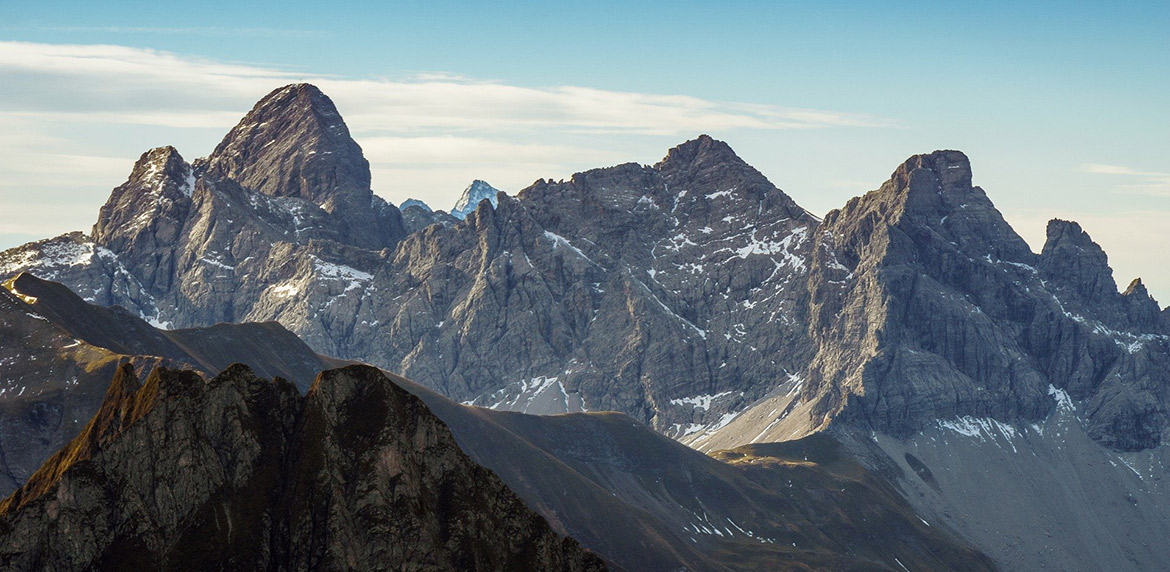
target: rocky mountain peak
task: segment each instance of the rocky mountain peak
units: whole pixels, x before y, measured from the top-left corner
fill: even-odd
[[[952,150],[941,150],[926,154],[913,155],[899,166],[891,176],[891,181],[896,188],[914,190],[925,189],[949,192],[966,190],[972,188],[972,171],[968,157],[963,152]]]
[[[1035,261],[1035,255],[1027,244],[1004,219],[981,188],[972,184],[972,170],[968,157],[960,151],[943,150],[912,156],[901,164],[878,190],[851,201],[842,212],[864,227],[869,228],[861,213],[868,212],[884,218],[914,240],[918,247],[929,250],[946,249],[956,246],[970,256],[1032,265]],[[932,259],[930,252],[918,253]],[[836,219],[838,214],[830,213],[829,219]]]
[[[738,163],[744,163],[727,143],[713,138],[705,134],[701,134],[697,138],[685,142],[669,150],[665,158],[656,166],[660,169],[671,165],[689,165],[699,167],[727,162]]]
[[[1125,314],[1129,325],[1144,332],[1164,332],[1168,329],[1162,317],[1162,310],[1158,303],[1150,294],[1139,277],[1132,280],[1121,296],[1123,310]]]
[[[476,179],[467,187],[450,212],[451,215],[461,220],[466,218],[467,215],[476,210],[480,202],[488,199],[494,208],[497,204],[497,195],[499,191],[483,180]]]
[[[364,365],[324,372],[303,399],[288,381],[259,379],[246,366],[234,365],[209,381],[192,372],[157,368],[135,392],[132,369],[122,367],[103,406],[81,435],[48,461],[23,487],[0,506],[1,559],[7,570],[160,569],[256,569],[291,570],[373,569],[466,570],[554,570],[602,572],[607,565],[572,539],[561,537],[491,472],[474,462],[460,449],[449,429],[420,401],[373,368]],[[82,547],[66,542],[69,533],[94,515],[102,522]],[[233,527],[249,534],[232,534]]]
[[[263,97],[227,135],[199,170],[211,181],[227,177],[247,191],[284,199],[293,198],[311,202],[328,214],[341,242],[369,249],[378,249],[393,245],[405,234],[399,210],[372,193],[369,164],[332,101],[316,87],[308,84],[294,84],[279,89]]]
[[[761,173],[738,156],[727,143],[704,134],[670,149],[665,158],[653,167],[667,185],[668,194],[672,195],[679,191],[687,191],[690,195],[688,202],[698,198],[697,191],[704,189],[703,196],[711,197],[734,196],[756,206],[759,211],[770,211],[775,207],[780,207],[775,211],[790,219],[812,219],[811,215],[775,186]]]
[[[913,155],[896,168],[889,178],[876,193],[877,201],[899,210],[925,217],[930,220],[940,219],[959,209],[964,209],[974,206],[981,211],[993,208],[989,200],[972,183],[972,173],[968,158],[960,151],[941,150],[926,154]]]
[[[155,187],[164,192],[178,192],[189,197],[192,193],[194,185],[194,179],[191,167],[173,146],[164,146],[152,149],[142,154],[132,169],[128,182],[137,184],[144,187]]]
[[[1043,251],[1047,252],[1059,245],[1071,244],[1075,247],[1084,246],[1096,246],[1088,235],[1077,222],[1053,218],[1049,221],[1046,227],[1046,242]]]
[[[447,226],[455,224],[460,219],[442,210],[435,211],[423,201],[411,198],[401,203],[399,207],[406,233],[410,234],[434,224],[440,224]],[[473,211],[477,203],[472,203],[468,211]],[[491,196],[494,205],[495,197],[494,191]]]
[[[695,139],[685,142],[669,150],[665,158],[653,167],[672,183],[676,187],[717,184],[743,186],[747,182],[760,183],[764,186],[772,187],[763,176],[739,157],[728,144],[707,135],[701,135]]]
[[[174,147],[166,146],[152,149],[142,154],[135,164],[126,182],[114,189],[101,210],[92,231],[94,241],[115,250],[126,248],[152,248],[174,241],[189,210],[196,180],[192,167],[185,161]]]
[[[399,205],[399,209],[404,211],[409,208],[418,208],[427,213],[433,212],[433,209],[422,200],[412,198],[408,198]]]
[[[216,148],[208,160],[208,166],[219,170],[245,187],[272,196],[289,196],[302,198],[334,210],[328,206],[339,193],[359,195],[368,207],[370,191],[370,176],[369,165],[359,145],[351,138],[348,128],[330,98],[311,84],[293,84],[276,90],[261,99]]]
[[[128,363],[119,367],[110,383],[100,408],[83,434],[87,437],[90,446],[95,446],[117,434],[124,427],[130,425],[135,417],[134,396],[142,388],[132,365]]]
[[[1090,304],[1101,304],[1117,296],[1117,287],[1108,264],[1108,257],[1102,248],[1092,240],[1077,222],[1054,219],[1047,224],[1046,241],[1041,253],[1038,269],[1042,275],[1059,289],[1063,298]]]
[[[820,247],[827,254],[810,279],[814,333],[823,343],[812,363],[808,387],[821,391],[815,412],[851,422],[856,420],[887,432],[909,434],[936,419],[967,415],[1002,419],[1039,419],[1051,410],[1052,396],[1063,390],[1075,400],[1092,399],[1087,421],[1090,437],[1118,450],[1140,450],[1158,445],[1165,422],[1165,375],[1147,364],[1164,359],[1163,319],[1156,304],[1137,282],[1126,297],[1118,293],[1104,251],[1074,222],[1053,219],[1047,228],[1048,240],[1037,257],[1003,219],[980,188],[970,185],[970,166],[962,153],[945,151],[911,157],[878,189],[825,216]],[[852,273],[843,281],[835,261],[841,260]]]

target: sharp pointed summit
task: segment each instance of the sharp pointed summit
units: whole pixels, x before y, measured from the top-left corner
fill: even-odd
[[[460,198],[455,204],[451,211],[451,215],[461,220],[466,218],[470,214],[475,211],[481,201],[486,199],[491,203],[493,207],[497,206],[497,195],[500,191],[483,180],[476,179],[466,188]]]
[[[207,160],[197,162],[197,172],[216,178],[226,177],[248,190],[273,197],[302,199],[322,209],[335,220],[342,242],[374,250],[393,245],[405,234],[398,210],[372,193],[369,164],[331,99],[313,85],[301,83],[286,86],[272,92],[259,101],[225,137]]]
[[[705,164],[725,162],[744,163],[727,143],[702,133],[694,139],[685,142],[670,149],[667,155],[659,165],[674,164]]]
[[[294,84],[277,89],[261,99],[216,148],[207,161],[208,168],[217,169],[243,186],[270,196],[302,198],[323,206],[337,194],[343,192],[369,195],[370,169],[360,147],[351,137],[347,127],[331,99],[311,84]]]
[[[126,182],[114,189],[101,211],[91,234],[94,241],[116,250],[137,249],[153,250],[174,242],[177,238],[183,222],[190,212],[192,203],[191,199],[196,183],[193,169],[180,155],[174,147],[167,146],[153,149],[142,154],[134,166]]]

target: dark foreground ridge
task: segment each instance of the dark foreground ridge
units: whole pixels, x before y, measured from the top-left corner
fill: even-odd
[[[367,365],[322,372],[303,399],[289,381],[259,379],[246,366],[234,365],[208,382],[193,372],[157,368],[140,387],[131,366],[120,367],[101,407],[82,433],[52,458],[20,489],[0,505],[0,568],[7,570],[339,570],[606,570],[605,563],[570,539],[559,536],[488,470],[474,463],[460,450],[448,429],[422,402]]]

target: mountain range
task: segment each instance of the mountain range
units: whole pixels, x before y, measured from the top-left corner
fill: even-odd
[[[172,147],[145,152],[111,195],[90,234],[73,233],[0,252],[0,275],[17,276],[7,289],[13,322],[36,339],[9,358],[27,368],[31,354],[47,363],[92,346],[105,370],[77,364],[34,370],[18,379],[54,384],[64,403],[83,393],[63,380],[79,368],[96,371],[71,424],[44,422],[40,448],[26,445],[37,430],[20,429],[13,439],[28,451],[10,486],[18,486],[47,453],[80,431],[83,418],[96,412],[116,363],[134,363],[138,376],[160,366],[198,368],[207,377],[234,361],[308,386],[309,371],[364,362],[416,381],[416,388],[470,456],[491,469],[552,524],[619,567],[669,570],[670,555],[635,565],[615,557],[585,510],[564,520],[550,491],[525,480],[524,472],[556,460],[630,506],[677,527],[684,498],[703,499],[713,489],[677,484],[648,493],[644,474],[631,481],[630,455],[602,447],[624,422],[651,428],[620,439],[654,449],[676,447],[716,464],[702,474],[744,465],[749,485],[732,487],[755,507],[771,502],[742,488],[775,491],[778,471],[800,470],[790,455],[802,446],[829,455],[812,462],[815,483],[834,482],[842,470],[897,492],[879,505],[946,530],[918,546],[934,546],[934,569],[970,544],[1006,569],[1154,569],[1169,557],[1170,503],[1162,489],[1170,401],[1170,318],[1136,278],[1120,292],[1102,250],[1076,222],[1052,220],[1040,253],[1033,252],[977,185],[965,154],[946,150],[911,157],[885,183],[820,218],[800,207],[723,143],[704,135],[673,148],[655,165],[637,163],[575,173],[569,180],[540,180],[512,197],[475,181],[450,214],[417,203],[399,209],[372,194],[368,164],[330,99],[307,83],[269,93],[232,129],[209,157],[188,163]],[[537,436],[561,434],[561,441],[543,441],[519,469],[476,454],[456,415],[487,415],[531,446]],[[678,564],[691,569],[748,569],[686,551],[654,532]],[[259,348],[208,342],[235,329],[264,324],[257,346],[286,348],[257,359]],[[827,533],[814,554],[862,555],[898,568],[875,548],[842,547]],[[535,414],[616,411],[626,416],[611,429],[604,413],[543,418],[467,409],[437,396],[471,405]],[[0,388],[0,401],[20,403],[20,390]],[[116,313],[90,325],[74,323],[99,312]],[[661,457],[665,466],[691,467],[673,454]],[[274,369],[294,354],[305,367]],[[731,508],[724,518],[755,531]],[[818,520],[792,526],[826,531]],[[555,422],[576,428],[562,431],[541,424]]]

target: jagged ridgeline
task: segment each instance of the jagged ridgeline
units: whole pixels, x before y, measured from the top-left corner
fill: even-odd
[[[409,219],[371,192],[368,165],[330,100],[312,85],[282,87],[260,101],[207,158],[188,164],[170,147],[144,153],[127,182],[114,191],[90,235],[67,235],[7,251],[0,258],[4,273],[27,271],[64,283],[90,301],[124,307],[153,323],[182,328],[245,321],[278,321],[323,355],[364,361],[407,375],[461,402],[537,413],[619,410],[667,435],[703,448],[798,437],[838,423],[904,435],[954,416],[1036,421],[1053,412],[1060,391],[1082,404],[1090,433],[1098,442],[1123,451],[1158,446],[1167,428],[1167,318],[1139,283],[1119,294],[1100,248],[1073,224],[1055,221],[1040,255],[1032,252],[973,182],[968,158],[955,151],[911,157],[884,185],[820,219],[803,209],[721,142],[706,136],[678,145],[656,166],[627,164],[580,173],[565,181],[541,180],[512,197],[501,194],[458,219],[429,219],[420,205]],[[485,194],[473,184],[464,207]]]

